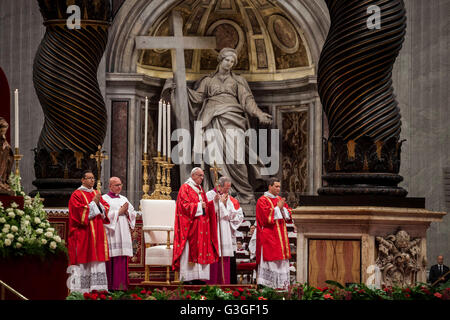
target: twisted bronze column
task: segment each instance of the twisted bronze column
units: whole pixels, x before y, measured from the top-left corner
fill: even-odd
[[[324,164],[326,173],[323,177],[327,185],[318,190],[319,194],[380,194],[398,196],[406,196],[407,192],[396,185],[404,179],[399,175],[401,143],[400,139],[401,117],[392,88],[392,68],[403,43],[406,30],[406,16],[403,0],[326,0],[331,19],[331,27],[319,61],[318,80],[319,95],[328,121],[329,135],[324,144],[325,158]],[[369,24],[373,12],[368,11],[369,5],[380,9],[381,18],[379,27]]]
[[[66,187],[70,189],[74,185],[78,185],[81,172],[87,169],[96,170],[96,164],[88,157],[95,152],[98,146],[103,144],[107,128],[107,116],[105,104],[97,80],[97,70],[106,47],[111,13],[110,0],[53,0],[38,0],[46,28],[46,32],[36,54],[33,69],[33,78],[35,89],[45,116],[44,124],[35,153],[35,172],[37,180],[33,183],[40,189],[58,189]],[[71,28],[78,21],[72,18],[79,13],[79,25]],[[67,10],[70,5],[76,5],[77,11]]]

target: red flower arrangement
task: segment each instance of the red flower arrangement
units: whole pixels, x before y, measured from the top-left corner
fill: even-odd
[[[93,290],[92,292],[83,294],[74,292],[69,295],[68,300],[173,300],[185,299],[188,300],[198,300],[202,299],[215,300],[265,300],[269,299],[284,300],[450,300],[450,289],[442,286],[438,288],[430,286],[426,284],[420,284],[404,288],[387,286],[380,289],[369,287],[363,284],[352,284],[345,287],[337,283],[333,283],[329,282],[330,287],[316,287],[305,284],[295,284],[290,286],[287,291],[281,291],[268,288],[259,289],[238,287],[235,289],[224,289],[214,286],[205,286],[198,291],[192,290],[187,290],[182,287],[175,290],[159,289],[152,291],[141,288],[134,288],[127,292],[116,291],[116,292],[101,291]]]

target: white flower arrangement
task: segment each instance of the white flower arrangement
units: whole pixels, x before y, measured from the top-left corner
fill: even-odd
[[[16,193],[16,196],[23,196],[25,197],[26,195],[24,191],[23,187],[21,184],[21,179],[20,175],[17,175],[13,172],[11,172],[9,178],[8,183],[13,191]]]
[[[52,254],[63,252],[68,253],[64,243],[55,229],[51,227],[49,222],[42,202],[38,194],[36,197],[32,198],[28,196],[24,196],[24,208],[20,209],[18,203],[12,203],[8,208],[4,208],[3,204],[0,204],[0,258],[4,258],[12,256],[33,255],[45,256]]]

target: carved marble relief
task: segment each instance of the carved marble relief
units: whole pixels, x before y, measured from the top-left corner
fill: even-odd
[[[408,286],[413,285],[416,281],[416,277],[417,273],[425,268],[426,260],[421,251],[420,246],[422,238],[411,239],[409,233],[401,229],[394,234],[383,237],[376,237],[378,256],[376,262],[377,266],[380,268],[382,285],[391,286]]]
[[[305,110],[300,112],[282,112],[282,119],[283,126],[282,131],[282,143],[281,147],[282,153],[281,159],[282,185],[283,191],[288,193],[287,201],[294,207],[299,206],[299,195],[304,194],[308,192],[308,114]]]

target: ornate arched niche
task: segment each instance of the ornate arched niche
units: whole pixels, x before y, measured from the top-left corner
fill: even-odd
[[[163,1],[152,0],[144,3],[136,1],[125,2],[115,19],[112,27],[108,52],[106,59],[107,77],[107,95],[110,100],[130,100],[127,117],[129,130],[132,123],[141,123],[144,97],[149,96],[151,103],[150,111],[153,122],[150,126],[156,126],[156,105],[165,79],[173,76],[170,50],[136,50],[132,41],[135,36],[169,36],[169,16],[172,9],[180,10],[183,18],[183,36],[216,36],[218,47],[214,50],[185,50],[187,81],[194,81],[209,73],[213,72],[217,64],[218,51],[224,47],[232,47],[238,50],[239,58],[234,71],[246,78],[261,109],[272,114],[274,121],[272,128],[280,128],[280,160],[279,175],[283,183],[283,189],[291,194],[291,201],[295,201],[295,194],[314,194],[320,185],[321,165],[322,112],[317,93],[316,69],[321,47],[325,39],[329,19],[323,4],[308,0],[290,1],[246,0],[207,0]],[[127,143],[135,144],[127,150],[134,149],[133,157],[142,155],[142,145],[136,142],[142,141],[143,125],[130,130]],[[139,157],[131,165],[128,157],[128,171],[134,171],[139,178],[133,181],[135,191],[140,190]],[[153,144],[148,146],[150,154],[156,153]],[[258,128],[258,120],[252,119],[252,126]],[[133,113],[135,108],[141,112]]]

